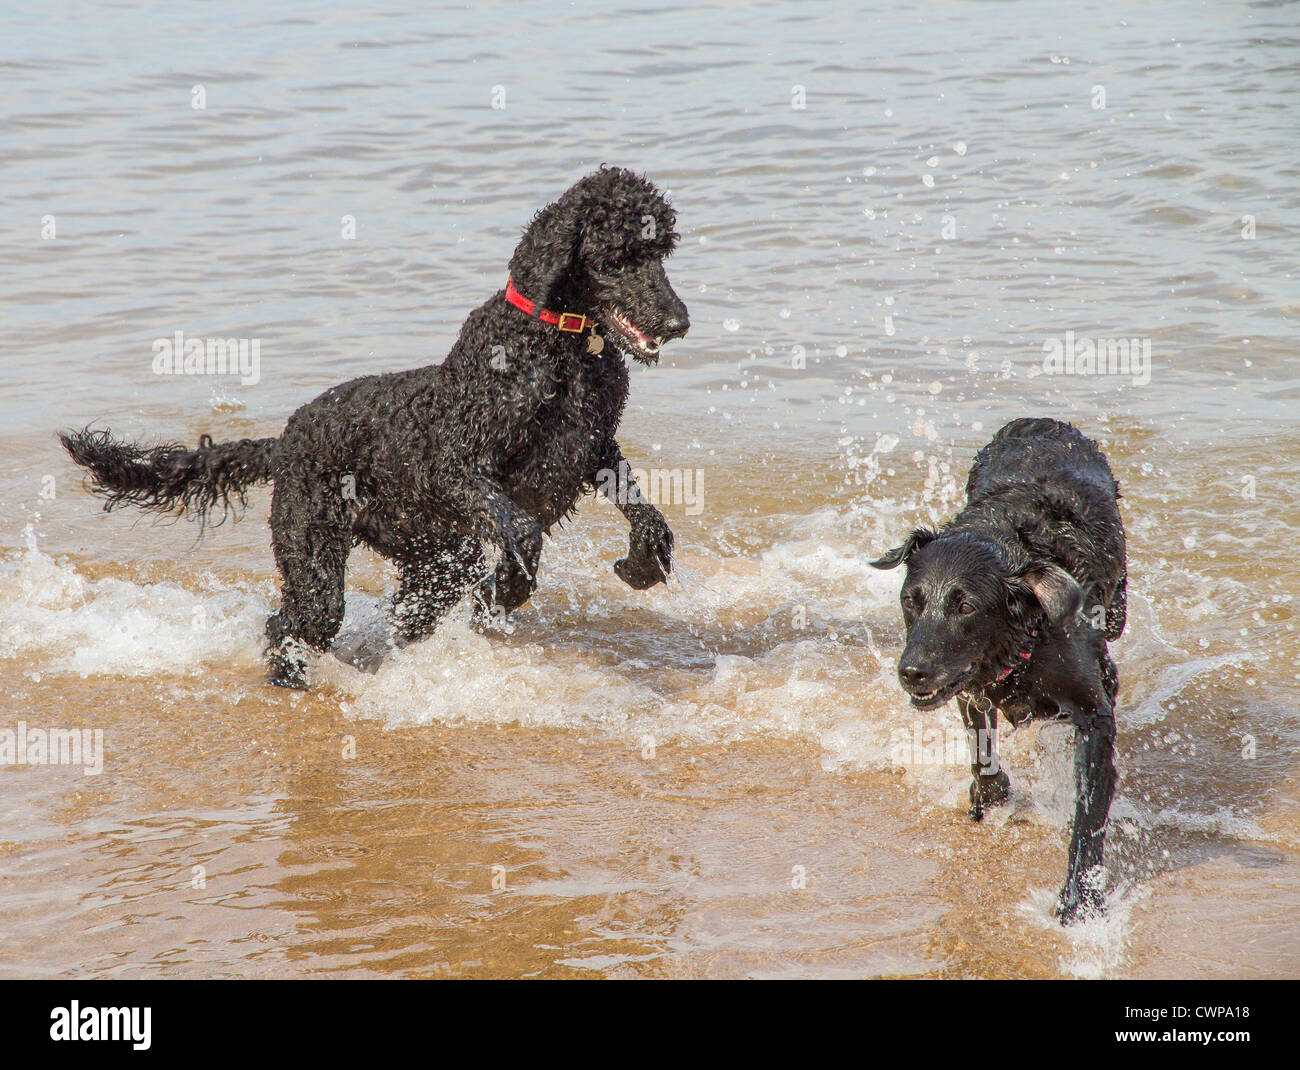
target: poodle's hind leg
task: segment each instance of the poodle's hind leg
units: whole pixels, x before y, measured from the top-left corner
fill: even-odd
[[[419,557],[405,557],[398,562],[402,570],[401,585],[392,602],[393,621],[401,644],[415,642],[431,633],[438,623],[468,589],[483,578],[487,567],[481,542],[471,537],[451,536],[423,547]]]
[[[536,586],[540,554],[540,545],[531,553],[522,561],[510,554],[503,554],[493,574],[479,584],[477,595],[477,610],[492,621],[499,622],[507,614],[525,603],[531,596]]]
[[[271,511],[273,553],[282,578],[281,607],[267,620],[269,679],[274,685],[306,689],[305,663],[294,645],[302,645],[321,652],[327,649],[340,628],[344,612],[344,591],[347,559],[351,544],[351,533],[340,510],[330,508],[292,482],[276,482]]]

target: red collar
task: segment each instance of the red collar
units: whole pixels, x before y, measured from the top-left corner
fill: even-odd
[[[1018,657],[1026,661],[1032,659],[1033,648],[1038,636],[1038,628],[1032,628],[1026,641],[1026,647],[1018,652]],[[995,682],[1001,682],[1007,679],[1015,670],[1025,667],[1014,663],[1003,671],[996,677]]]
[[[543,309],[535,314],[541,321],[557,326],[560,331],[578,333],[597,325],[594,318],[571,312],[558,313]],[[513,279],[508,276],[505,294],[506,300],[530,316],[534,316],[537,305],[522,295],[514,286]]]

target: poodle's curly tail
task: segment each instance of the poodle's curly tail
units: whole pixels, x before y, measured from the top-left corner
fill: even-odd
[[[204,524],[214,506],[220,504],[223,518],[233,508],[246,506],[246,489],[253,484],[271,481],[271,463],[277,439],[246,439],[216,445],[208,435],[201,436],[197,449],[190,450],[178,444],[144,447],[117,439],[108,430],[85,430],[61,433],[58,437],[74,461],[91,472],[91,490],[105,498],[105,511],[126,503],[153,512],[173,512],[194,515]]]

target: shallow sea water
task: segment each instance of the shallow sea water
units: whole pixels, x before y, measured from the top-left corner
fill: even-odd
[[[1008,5],[634,5],[594,18],[561,4],[355,8],[80,5],[2,17],[0,166],[7,273],[0,300],[0,726],[101,728],[103,773],[65,766],[0,768],[0,974],[12,976],[1294,976],[1300,967],[1295,493],[1300,470],[1295,333],[1300,206],[1293,98],[1300,15],[1288,4]],[[91,422],[146,440],[276,434],[293,408],[347,377],[441,360],[466,313],[499,288],[516,236],[533,212],[603,160],[643,170],[672,193],[683,239],[668,269],[694,324],[652,370],[637,366],[620,441],[638,467],[688,473],[692,493],[661,503],[680,548],[673,583],[640,594],[612,574],[627,537],[617,513],[592,499],[547,546],[537,593],[504,633],[450,620],[424,644],[388,651],[382,602],[395,581],[382,560],[355,552],[340,656],[320,659],[309,695],[286,694],[263,683],[260,627],[277,593],[260,490],[243,519],[210,531],[97,511],[52,433]],[[1104,445],[1121,485],[1130,542],[1130,626],[1113,650],[1121,671],[1118,793],[1108,842],[1109,915],[1066,934],[1048,913],[1063,874],[1071,801],[1067,731],[1051,725],[1002,736],[1017,797],[979,827],[965,817],[966,766],[954,707],[918,716],[896,686],[898,576],[866,565],[911,528],[955,513],[971,456],[1005,420],[1028,413],[1068,418]],[[175,333],[261,339],[259,380],[154,375],[151,343]],[[1149,339],[1150,375],[1048,375],[1043,344],[1074,336]]]

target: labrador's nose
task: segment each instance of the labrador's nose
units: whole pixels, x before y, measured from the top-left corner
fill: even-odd
[[[928,668],[914,664],[901,665],[898,671],[900,679],[905,687],[912,690],[920,689],[930,680],[930,672]]]

